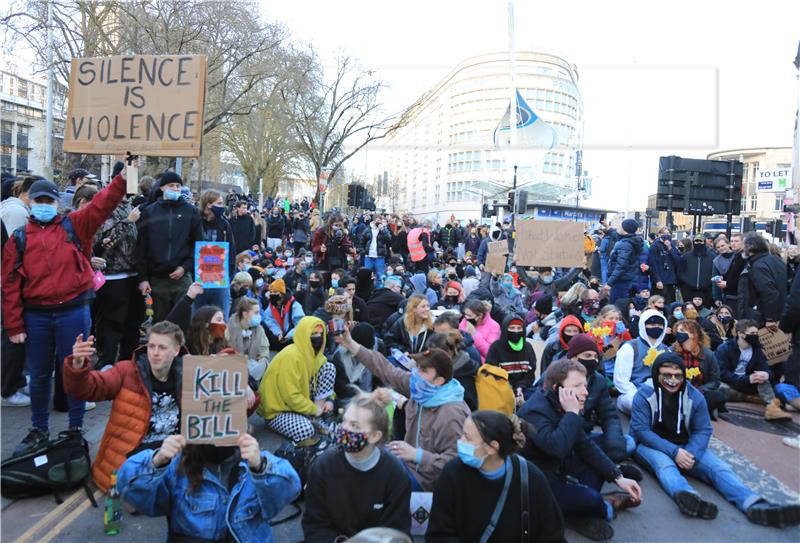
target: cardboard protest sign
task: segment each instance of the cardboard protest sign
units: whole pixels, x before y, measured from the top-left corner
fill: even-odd
[[[515,246],[516,264],[524,266],[577,267],[583,266],[585,257],[583,250],[583,224],[565,221],[529,220],[516,222],[516,236]]]
[[[500,240],[487,243],[488,253],[492,253],[506,255],[508,254],[508,240]]]
[[[759,332],[760,343],[768,363],[771,366],[784,361],[788,358],[792,351],[791,343],[788,337],[780,330],[773,332],[766,328],[761,328]]]
[[[228,242],[195,242],[195,280],[200,283],[205,288],[229,288],[229,277],[228,273],[230,253]]]
[[[622,342],[622,338],[616,337],[610,342],[606,345],[603,346],[603,360],[610,360],[616,357],[617,352]]]
[[[160,156],[199,156],[203,131],[206,66],[206,57],[202,55],[119,55],[119,56],[72,59],[69,86],[69,102],[64,136],[63,149],[68,152],[95,154],[124,154]]]
[[[183,375],[181,405],[181,432],[188,442],[194,444],[235,445],[241,435],[247,432],[247,411],[246,388],[248,384],[248,367],[246,358],[238,355],[206,356],[192,356],[188,355],[183,357]]]
[[[486,257],[486,261],[484,267],[485,271],[495,274],[501,274],[505,273],[505,270],[507,257],[505,254],[495,253],[488,253]]]

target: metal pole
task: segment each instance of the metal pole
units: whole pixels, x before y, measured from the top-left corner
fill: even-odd
[[[518,197],[516,187],[517,189],[517,167],[515,164],[513,168],[514,168],[513,182],[512,188],[514,196],[514,207],[516,208],[518,204]],[[511,217],[511,225],[513,231],[515,224],[515,209],[510,209]]]
[[[176,157],[175,168],[175,173],[176,173],[180,176],[182,176],[182,157]]]
[[[53,172],[52,151],[53,115],[53,65],[53,33],[52,29],[53,21],[53,13],[52,0],[48,0],[47,5],[47,60],[48,66],[47,77],[46,100],[46,118],[45,141],[45,167],[48,177],[52,177]]]
[[[515,39],[514,8],[514,0],[508,0],[508,26],[509,38],[510,60],[511,100],[512,108],[509,121],[510,127],[510,140],[512,152],[512,157],[517,141],[516,133],[518,114],[518,105],[516,95],[515,70],[516,66]]]

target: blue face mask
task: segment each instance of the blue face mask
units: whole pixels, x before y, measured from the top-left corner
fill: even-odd
[[[35,220],[44,223],[50,222],[57,214],[57,207],[51,204],[33,203],[31,206],[31,212]]]
[[[260,314],[257,314],[250,317],[250,325],[251,327],[255,327],[260,325],[262,321],[262,318]]]
[[[552,283],[553,281],[553,277],[551,276],[541,276],[541,280],[543,284],[548,285]]]
[[[260,278],[255,281],[255,286],[260,289],[263,285],[264,284],[264,280]]]
[[[334,288],[338,288],[339,286],[339,280],[337,279],[331,279],[331,287]]]
[[[615,330],[617,335],[622,335],[626,330],[626,328],[624,322],[620,321],[618,321],[616,325],[616,330]]]
[[[503,282],[502,285],[509,293],[512,292],[512,291],[514,287],[513,282]]]
[[[677,311],[673,313],[673,315],[675,319],[680,320],[684,319],[684,314],[681,312],[683,311]]]
[[[419,373],[418,368],[413,368],[411,372],[410,381],[410,394],[412,399],[419,404],[424,404],[434,396],[438,391],[440,387],[432,384],[425,380]]]
[[[486,457],[475,457],[475,445],[459,440],[457,442],[457,453],[460,460],[467,466],[476,469],[480,469]]]
[[[163,196],[164,200],[175,201],[179,200],[181,197],[181,192],[179,191],[175,191],[167,189],[163,191]]]

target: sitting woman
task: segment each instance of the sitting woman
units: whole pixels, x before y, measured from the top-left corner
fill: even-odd
[[[465,299],[463,287],[458,281],[452,280],[446,284],[445,297],[435,305],[433,309],[445,309],[460,312]]]
[[[531,344],[525,340],[524,322],[522,317],[510,312],[503,324],[500,338],[492,343],[485,360],[486,364],[490,364],[501,368],[508,373],[508,379],[517,399],[518,405],[522,404],[522,399],[529,397],[535,378],[535,373],[537,365],[537,360],[535,352]]]
[[[465,342],[461,332],[454,328],[447,332],[435,333],[429,339],[429,348],[435,348],[442,349],[450,355],[453,361],[453,377],[460,382],[464,389],[464,400],[471,412],[478,409],[478,401],[475,377],[480,366],[480,360],[473,359],[468,351],[464,350]],[[435,325],[436,330],[440,328]]]
[[[262,319],[258,302],[251,298],[242,298],[239,302],[234,316],[230,319],[226,333],[226,338],[231,347],[248,358],[248,368],[250,377],[260,382],[270,359],[270,346],[265,331],[261,325]]]
[[[411,485],[402,462],[382,447],[389,435],[389,420],[386,408],[393,400],[389,389],[379,389],[370,394],[361,394],[353,398],[344,412],[343,421],[336,433],[337,449],[325,452],[314,462],[309,471],[302,526],[306,543],[329,543],[350,537],[364,529],[374,527],[396,528],[407,534],[410,528],[409,512]]]
[[[263,318],[266,328],[267,337],[272,350],[279,352],[292,342],[296,326],[305,315],[301,304],[286,289],[283,279],[275,279],[268,287],[269,304],[264,307]]]
[[[500,326],[491,316],[491,304],[481,300],[474,299],[469,301],[464,305],[463,312],[464,318],[459,326],[460,330],[466,332],[472,337],[475,346],[481,357],[481,361],[485,362],[488,351],[493,342],[500,338],[501,334]]]
[[[324,306],[326,297],[326,292],[323,285],[322,276],[317,271],[312,271],[308,276],[308,288],[296,294],[296,298],[302,305],[305,315],[312,315],[320,308]]]
[[[721,378],[720,368],[713,352],[709,347],[710,343],[708,337],[696,320],[680,320],[672,327],[676,340],[671,349],[682,356],[686,369],[687,380],[705,397],[709,414],[716,418],[716,411],[725,409],[726,395],[724,391],[720,390]]]
[[[620,310],[614,305],[606,305],[599,312],[596,319],[590,324],[589,333],[596,341],[601,355],[601,365],[597,369],[611,380],[613,378],[616,356],[616,352],[623,344],[632,339],[631,332],[627,329]],[[635,321],[638,327],[638,315]]]
[[[398,403],[398,407],[405,410],[405,441],[392,441],[387,449],[403,462],[413,490],[431,491],[444,465],[456,456],[456,442],[460,434],[463,422],[469,415],[469,410],[463,399],[464,389],[454,377],[451,357],[442,349],[431,349],[423,353],[410,355],[416,364],[411,372],[395,367],[379,352],[366,349],[353,340],[348,330],[336,337],[336,342],[344,347],[376,377],[409,400]]]
[[[446,465],[436,484],[426,539],[430,543],[458,541],[519,541],[564,542],[564,519],[543,472],[534,464],[515,454],[525,444],[525,423],[513,415],[509,417],[499,412],[485,410],[476,412],[464,421],[461,438],[458,442],[458,457]],[[521,490],[524,476],[528,493],[528,526],[523,526]],[[492,523],[493,513],[507,484],[508,494],[498,518]]]
[[[336,399],[335,403],[337,408],[347,404],[351,398],[361,391],[371,392],[373,388],[373,376],[361,363],[356,360],[346,348],[337,345],[331,360],[336,369],[336,378],[334,388]],[[367,323],[356,323],[351,330],[352,338],[365,348],[378,350],[386,355],[382,341],[377,338],[373,327]]]
[[[548,341],[543,351],[541,363],[540,374],[543,377],[550,364],[565,357],[568,349],[568,345],[571,338],[581,333],[583,328],[579,318],[573,315],[568,315],[560,322],[557,340]]]
[[[299,477],[288,461],[261,450],[255,438],[248,434],[241,435],[235,447],[218,447],[211,445],[187,445],[184,436],[177,435],[168,436],[158,450],[144,450],[129,458],[120,468],[117,485],[122,499],[140,512],[151,517],[167,516],[167,541],[273,541],[270,522],[281,510],[299,495],[301,489]]]
[[[733,311],[731,307],[727,305],[721,305],[705,320],[715,328],[716,336],[710,336],[711,345],[711,349],[716,351],[719,346],[730,339],[738,337],[735,329],[736,325],[736,321],[733,317]]]
[[[254,297],[258,294],[254,289],[254,280],[251,274],[246,271],[241,271],[236,273],[232,281],[231,280],[230,290],[231,308],[235,308],[239,300],[244,297]]]
[[[269,428],[296,443],[307,445],[314,444],[315,425],[311,422],[320,423],[319,416],[333,412],[332,396],[336,370],[333,364],[327,362],[323,352],[326,336],[324,323],[316,317],[303,317],[295,328],[294,341],[274,357],[268,367],[259,387],[261,402],[258,413],[266,419]]]
[[[406,305],[403,317],[394,322],[384,335],[384,340],[388,349],[397,349],[405,353],[418,353],[424,351],[427,347],[428,336],[432,333],[433,323],[428,301],[425,296],[415,294],[410,297]]]

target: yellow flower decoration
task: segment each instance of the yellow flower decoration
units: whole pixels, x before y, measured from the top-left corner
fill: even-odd
[[[648,350],[647,354],[643,360],[643,364],[648,367],[652,366],[657,356],[663,352],[658,350],[654,347],[652,347]]]
[[[585,322],[587,323],[584,323],[584,332],[589,333],[591,329],[591,326],[589,322]]]
[[[697,377],[701,376],[701,372],[700,368],[696,367],[693,367],[686,370],[686,377],[690,380],[695,379],[693,378]]]

